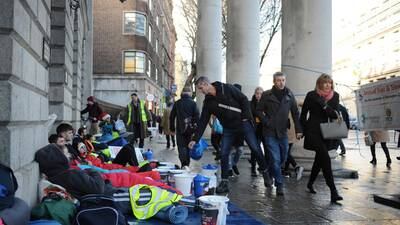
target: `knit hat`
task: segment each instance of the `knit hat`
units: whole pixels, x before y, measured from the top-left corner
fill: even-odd
[[[94,102],[95,99],[94,96],[90,96],[87,98],[87,102],[88,101]]]
[[[104,121],[112,117],[108,114],[107,114],[103,116],[102,119]]]

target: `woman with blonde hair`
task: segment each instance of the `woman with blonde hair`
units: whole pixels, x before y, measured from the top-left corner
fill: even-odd
[[[332,78],[326,74],[321,74],[317,80],[315,90],[308,92],[304,101],[301,113],[300,120],[303,127],[305,139],[304,144],[304,149],[315,151],[315,157],[307,187],[311,193],[315,194],[316,192],[313,187],[313,184],[317,177],[320,170],[322,170],[326,183],[330,189],[331,193],[331,202],[336,202],[344,199],[338,194],[338,193],[335,185],[331,166],[331,162],[328,151],[337,149],[338,144],[338,140],[324,140],[320,128],[320,124],[328,121],[328,119],[337,119],[337,112],[339,108],[339,94],[334,91],[334,84]]]

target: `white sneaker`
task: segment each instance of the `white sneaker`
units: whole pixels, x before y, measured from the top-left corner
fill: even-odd
[[[296,178],[298,182],[302,177],[304,169],[304,167],[298,166],[297,166],[295,170],[296,174]]]

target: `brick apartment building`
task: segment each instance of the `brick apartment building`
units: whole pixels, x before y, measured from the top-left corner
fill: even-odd
[[[94,30],[93,61],[94,95],[102,101],[122,106],[128,104],[131,92],[137,92],[141,99],[147,99],[149,108],[158,107],[162,104],[166,89],[169,89],[174,82],[174,66],[176,34],[172,18],[172,0],[127,0],[122,3],[117,0],[95,0],[93,8]]]

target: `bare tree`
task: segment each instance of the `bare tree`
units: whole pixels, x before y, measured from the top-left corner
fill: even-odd
[[[279,30],[281,26],[281,16],[282,18],[281,9],[281,0],[260,0],[260,36],[261,40],[267,39],[266,45],[262,47],[262,52],[260,60],[260,67],[261,67],[271,43],[275,35]],[[227,0],[223,0],[222,5],[222,38],[223,38],[222,43],[223,48],[226,48],[227,44],[227,35],[226,31],[227,25]]]
[[[195,63],[196,54],[197,38],[197,32],[198,28],[197,23],[197,17],[198,9],[197,0],[181,0],[181,5],[182,13],[185,19],[186,24],[183,26],[183,30],[185,34],[185,38],[191,49],[191,63]]]
[[[281,0],[260,0],[260,35],[262,40],[266,38],[267,42],[263,49],[260,60],[260,68],[264,60],[267,52],[274,37],[281,27],[281,20],[282,16],[281,7]]]

